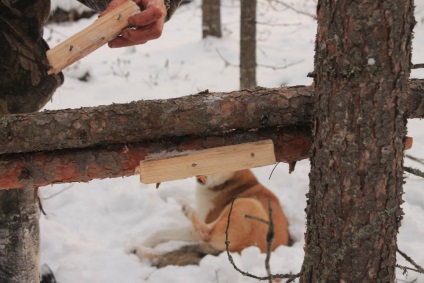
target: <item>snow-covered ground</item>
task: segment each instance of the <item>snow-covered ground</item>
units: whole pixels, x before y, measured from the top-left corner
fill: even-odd
[[[198,266],[154,268],[126,251],[155,231],[167,227],[178,227],[188,225],[188,221],[183,215],[176,199],[183,198],[193,199],[194,179],[163,183],[158,191],[151,185],[140,184],[138,176],[124,178],[97,180],[87,183],[63,184],[41,188],[44,206],[47,216],[41,216],[41,261],[51,267],[59,283],[76,282],[104,283],[125,282],[208,282],[219,283],[256,282],[236,272],[229,263],[225,254],[205,257]],[[239,0],[222,0],[223,38],[201,38],[201,19],[200,0],[196,0],[190,4],[182,6],[166,26],[162,37],[145,45],[122,49],[101,48],[65,71],[66,81],[45,109],[75,108],[151,99],[163,99],[193,94],[206,89],[212,92],[237,90],[239,83],[238,63],[239,17]],[[316,23],[312,18],[268,1],[260,0],[258,10],[258,85],[266,87],[285,85],[310,84],[311,80],[305,76],[313,69],[314,46]],[[290,223],[290,233],[294,241],[293,247],[279,247],[272,255],[271,264],[273,273],[297,273],[300,269],[303,259],[306,195],[308,188],[309,160],[298,162],[295,172],[289,175],[287,164],[279,164],[271,177],[272,166],[253,170],[262,183],[277,194]],[[403,207],[405,215],[399,235],[399,248],[410,255],[418,264],[424,264],[424,180],[407,174]],[[53,24],[45,28],[45,37],[52,46],[72,35],[94,21],[94,18],[75,23]],[[239,255],[233,254],[235,261],[241,269],[257,275],[265,275],[264,256],[255,248],[248,248]],[[413,63],[424,63],[424,0],[416,0],[417,25],[415,31]],[[406,153],[424,159],[424,140],[423,121],[411,120],[408,125],[409,135],[414,137],[414,147]],[[288,0],[287,4],[310,14],[314,14],[316,2],[312,0]],[[424,276],[410,272],[404,276],[399,269],[398,279],[424,283]],[[53,7],[60,6],[66,8],[80,6],[78,2],[71,0],[53,0]],[[169,250],[181,244],[173,242],[158,247]],[[424,70],[413,71],[413,77],[424,78]],[[91,76],[88,82],[77,80],[87,73]],[[418,163],[405,159],[408,166],[421,167]],[[400,256],[399,264],[407,264]]]

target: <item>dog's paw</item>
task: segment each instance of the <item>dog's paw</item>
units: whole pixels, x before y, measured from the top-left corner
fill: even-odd
[[[184,204],[186,205],[182,205],[182,207],[181,207],[184,214],[187,218],[191,219],[193,214],[194,214],[194,209],[188,204]]]
[[[151,261],[162,254],[162,252],[156,251],[153,249],[148,247],[142,246],[135,246],[128,250],[128,252],[131,254],[135,254],[140,260],[144,260]]]

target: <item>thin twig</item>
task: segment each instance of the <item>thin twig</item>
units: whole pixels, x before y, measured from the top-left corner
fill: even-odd
[[[280,162],[277,162],[273,169],[272,170],[270,174],[269,179],[270,180],[274,171]]]
[[[424,165],[424,159],[421,159],[407,154],[407,155],[404,156],[406,157],[423,165]]]
[[[40,210],[44,216],[47,216],[47,214],[44,210],[40,197],[37,197],[38,201],[38,205]]]
[[[408,281],[400,279],[396,279],[396,283],[400,282],[409,283],[413,283],[417,282],[417,278],[413,279],[412,281]],[[402,267],[400,266],[399,266],[400,268]]]
[[[268,198],[269,221],[268,230],[266,238],[267,242],[267,250],[265,262],[265,266],[269,279],[269,283],[272,283],[273,275],[272,275],[269,262],[270,262],[271,255],[272,249],[272,244],[274,237],[275,233],[274,232],[274,225],[272,215],[272,207],[269,199]]]
[[[264,25],[273,27],[280,26],[285,26],[283,27],[292,26],[299,26],[302,24],[300,23],[289,23],[273,24],[264,22],[260,22],[256,21],[256,24],[259,25]]]
[[[419,63],[421,64],[412,64],[411,69],[415,69],[424,68],[424,63]]]
[[[301,14],[312,18],[316,20],[316,16],[303,11],[297,9],[290,5],[283,2],[284,1],[274,0],[269,0],[269,2],[274,2],[279,4],[287,8],[288,9],[293,11],[299,14]]]
[[[269,223],[270,222],[266,220],[258,217],[256,216],[246,214],[245,216],[246,218],[256,220],[268,225]]]
[[[397,252],[406,260],[414,266],[417,270],[416,272],[418,272],[424,274],[424,268],[419,265],[411,258],[405,253],[401,251],[397,248]]]
[[[235,194],[231,203],[230,210],[228,215],[227,224],[225,232],[225,239],[226,251],[228,259],[232,265],[234,269],[240,273],[244,276],[250,277],[259,280],[269,280],[270,276],[261,277],[253,275],[248,272],[243,271],[237,267],[229,250],[230,242],[228,239],[228,232],[230,224],[230,218],[231,216],[234,203],[237,197]],[[272,275],[272,278],[277,278],[294,280],[292,279],[299,277],[303,274],[301,273],[297,273],[299,274],[280,274]]]
[[[287,64],[283,66],[276,66],[261,64],[257,64],[257,67],[268,68],[274,70],[279,70],[286,69],[290,67],[294,66],[303,62],[305,61],[303,59],[301,60]]]
[[[46,197],[42,197],[43,200],[47,200],[52,198],[60,194],[73,187],[74,184],[70,184],[70,185],[66,187],[60,191],[55,193],[51,195]]]
[[[397,264],[396,265],[397,268],[403,269],[403,274],[407,273],[408,270],[413,271],[419,273],[420,273],[420,271],[416,269],[410,267],[404,266]]]
[[[423,172],[420,170],[415,168],[404,166],[404,171],[405,171],[416,176],[418,176],[424,178],[424,172]]]
[[[220,53],[218,48],[217,47],[216,51],[219,56],[224,61],[225,67],[231,66],[232,67],[239,67],[239,65],[233,64],[230,62]]]

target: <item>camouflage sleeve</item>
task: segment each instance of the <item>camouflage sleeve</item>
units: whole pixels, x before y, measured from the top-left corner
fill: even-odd
[[[80,2],[90,8],[98,12],[101,12],[106,9],[107,5],[112,1],[110,0],[77,0]],[[167,11],[167,15],[166,20],[169,20],[172,15],[178,7],[180,3],[183,0],[164,0],[164,3],[166,7]]]
[[[107,5],[112,1],[110,0],[77,0],[81,3],[94,10],[98,12],[101,12],[106,9]]]
[[[171,17],[182,1],[183,0],[164,0],[165,5],[167,10],[167,15],[166,20],[168,21]]]

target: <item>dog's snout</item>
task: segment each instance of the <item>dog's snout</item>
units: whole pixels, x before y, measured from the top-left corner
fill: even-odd
[[[196,175],[197,182],[203,185],[205,185],[206,181],[207,181],[207,177],[203,175],[198,175],[197,177]]]

